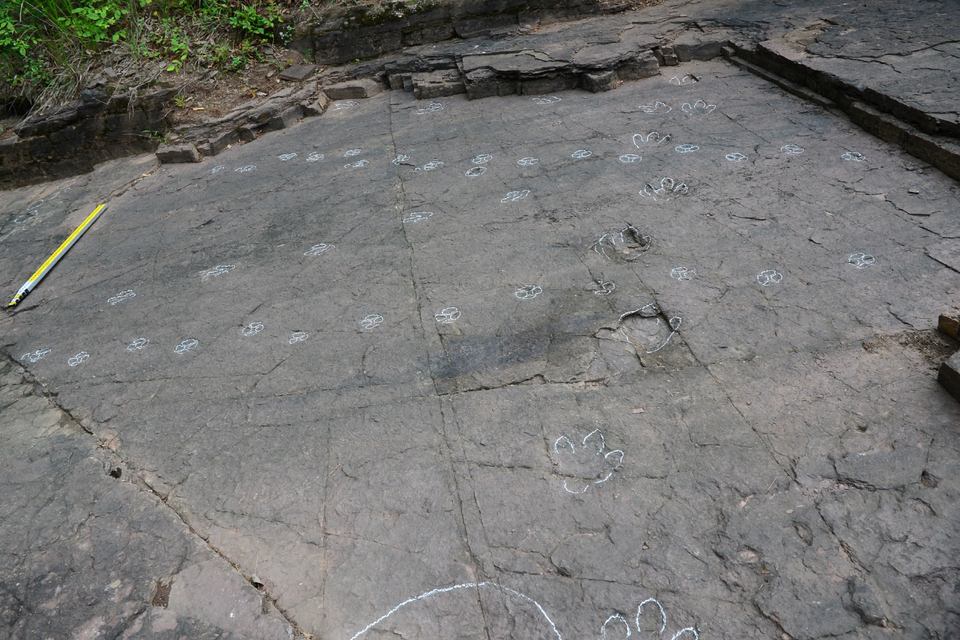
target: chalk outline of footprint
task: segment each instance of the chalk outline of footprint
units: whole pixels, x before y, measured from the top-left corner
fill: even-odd
[[[622,466],[625,454],[622,450],[612,450],[602,456],[603,461],[609,460],[610,456],[619,454],[619,459],[615,466],[602,478],[597,480],[578,479],[588,484],[580,491],[572,491],[568,485],[568,479],[564,479],[563,486],[564,490],[572,494],[577,495],[585,493],[590,486],[602,484],[611,478],[614,472]],[[604,437],[600,429],[595,429],[582,440],[581,448],[586,450],[588,446],[588,441],[592,441],[596,449],[596,456],[600,457],[606,446]],[[576,446],[567,436],[561,435],[554,443],[554,448],[561,470],[563,466],[563,456],[560,452],[561,442],[565,442],[564,447],[569,447],[570,455],[576,456]],[[599,446],[595,446],[598,440]]]

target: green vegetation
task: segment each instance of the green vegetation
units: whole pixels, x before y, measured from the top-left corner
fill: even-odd
[[[264,43],[282,41],[286,31],[282,28],[281,5],[297,0],[0,0],[0,103],[18,97],[37,99],[46,94],[65,95],[90,79],[84,75],[94,57],[112,47],[123,47],[125,53],[142,62],[152,59],[163,61],[167,72],[176,73],[188,66],[217,67],[238,71],[244,69],[251,57],[258,56],[258,46]]]

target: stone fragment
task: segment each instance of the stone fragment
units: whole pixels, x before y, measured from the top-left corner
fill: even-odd
[[[654,76],[659,73],[659,63],[657,58],[651,50],[645,50],[640,55],[622,64],[616,68],[618,78],[623,81],[632,81]]]
[[[465,93],[466,89],[458,71],[440,71],[438,72],[412,74],[411,79],[414,96],[418,99],[428,99]]]
[[[952,317],[944,314],[940,314],[938,322],[938,327],[939,331],[955,339],[960,340],[960,317]]]
[[[663,59],[659,62],[664,66],[675,66],[679,65],[679,59],[675,52],[674,48],[671,46],[661,46],[659,52],[658,59]]]
[[[347,81],[324,87],[323,90],[331,100],[363,99],[371,97],[381,92],[381,87],[377,82],[371,79],[362,79],[358,80]]]
[[[281,79],[291,81],[302,81],[312,75],[316,69],[316,65],[310,64],[305,65],[299,65],[290,67],[281,72],[279,76]]]
[[[236,129],[230,129],[230,130],[211,136],[205,143],[197,145],[198,150],[202,156],[212,156],[217,155],[227,147],[240,141],[240,136]]]
[[[960,403],[960,352],[957,352],[947,360],[941,364],[938,375],[938,382]]]
[[[319,91],[313,101],[307,99],[299,103],[304,117],[309,117],[322,115],[331,101],[324,91]]]
[[[606,71],[598,73],[586,73],[581,76],[580,85],[583,89],[596,93],[598,92],[609,91],[617,87],[618,79],[616,72],[612,71]]]
[[[238,128],[238,133],[241,141],[251,141],[256,139],[258,132],[258,127],[254,125],[246,125]]]
[[[287,128],[295,123],[301,118],[303,114],[300,105],[293,105],[286,108],[271,119],[259,129],[262,132],[268,132]]]
[[[192,143],[187,144],[167,145],[161,145],[156,152],[157,159],[162,163],[193,163],[200,162],[201,156],[196,146]]]
[[[676,39],[672,45],[674,51],[679,62],[688,62],[692,60],[709,60],[720,55],[722,48],[726,42],[725,34],[716,33],[710,34],[704,34],[689,29]]]

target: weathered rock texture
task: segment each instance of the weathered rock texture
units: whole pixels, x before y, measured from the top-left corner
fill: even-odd
[[[80,101],[48,114],[38,114],[21,123],[15,130],[17,138],[0,146],[0,188],[4,189],[91,171],[95,164],[113,158],[155,150],[158,144],[157,135],[167,128],[163,115],[164,104],[176,93],[171,88],[132,99],[127,96],[109,96],[101,92],[89,90],[82,92]]]
[[[466,39],[514,32],[523,27],[546,22],[620,12],[646,4],[635,0],[571,0],[561,3],[544,0],[461,0],[439,6],[430,2],[418,3],[392,2],[381,5],[361,6],[337,12],[312,26],[312,47],[317,61],[324,64],[339,64],[359,59],[372,58],[399,51],[407,47],[457,38]]]

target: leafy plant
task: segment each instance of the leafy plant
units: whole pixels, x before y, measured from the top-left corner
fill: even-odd
[[[261,12],[255,5],[243,5],[235,9],[228,19],[229,24],[248,37],[259,38],[262,42],[271,37],[273,29],[280,17],[280,9],[272,2],[265,5]]]
[[[99,3],[82,3],[71,11],[71,17],[61,17],[57,19],[60,25],[66,29],[73,31],[80,39],[99,43],[109,38],[114,42],[126,37],[126,30],[114,30],[115,26],[121,22],[130,12],[115,0],[103,0]]]

